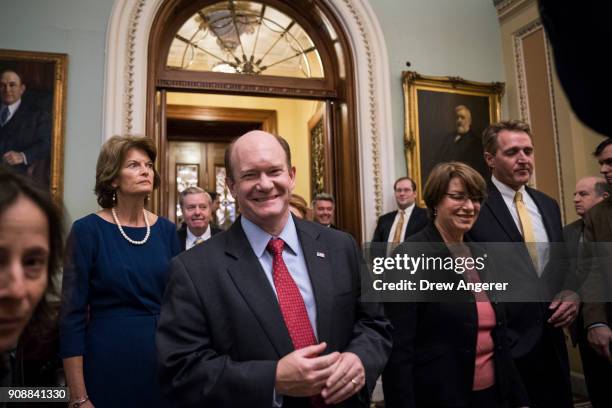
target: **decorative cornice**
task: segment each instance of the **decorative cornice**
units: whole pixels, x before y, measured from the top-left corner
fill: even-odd
[[[231,83],[224,83],[204,81],[196,81],[174,80],[160,79],[156,82],[157,86],[171,88],[194,89],[207,90],[258,93],[261,94],[268,94],[272,92],[284,94],[288,96],[316,97],[329,98],[334,98],[338,95],[335,91],[292,88],[282,86],[266,85],[265,86],[259,85]]]
[[[343,0],[357,24],[363,43],[366,55],[367,65],[369,98],[368,103],[369,111],[370,133],[373,174],[375,205],[375,213],[378,218],[382,213],[383,206],[382,199],[383,195],[382,190],[381,167],[380,162],[380,141],[377,124],[377,110],[375,86],[376,86],[373,73],[374,69],[374,65],[370,42],[361,17],[355,8],[351,0]]]
[[[135,57],[137,42],[137,33],[139,22],[146,0],[138,0],[130,14],[128,34],[127,38],[126,59],[125,81],[126,85],[124,89],[124,118],[123,129],[125,134],[132,134],[133,128],[133,114],[134,110],[133,105],[134,98],[135,64]]]
[[[505,20],[523,7],[535,2],[535,0],[504,0],[496,2],[495,6],[497,10],[499,20]]]

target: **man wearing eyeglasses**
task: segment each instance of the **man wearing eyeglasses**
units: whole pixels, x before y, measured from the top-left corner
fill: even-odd
[[[383,215],[379,218],[372,242],[382,242],[399,243],[404,241],[407,237],[416,233],[423,229],[428,223],[427,213],[425,209],[419,207],[415,204],[416,194],[416,184],[410,177],[400,177],[394,184],[394,193],[398,209]]]
[[[506,303],[508,319],[508,338],[512,355],[528,393],[531,408],[569,408],[573,407],[569,371],[569,364],[563,331],[576,318],[579,297],[572,289],[576,282],[566,273],[568,268],[551,243],[563,242],[562,225],[559,207],[555,200],[543,193],[527,186],[534,169],[534,151],[529,124],[519,121],[504,121],[490,125],[483,134],[484,157],[492,173],[487,192],[488,196],[481,208],[480,215],[469,235],[472,240],[480,242],[506,242],[525,243],[512,248],[512,255],[503,259],[518,282],[529,282],[524,295],[525,302]],[[542,287],[546,287],[549,294],[555,294],[552,300],[541,299]]]

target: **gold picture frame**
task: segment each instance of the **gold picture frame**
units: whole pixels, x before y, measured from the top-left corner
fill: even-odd
[[[439,162],[453,160],[463,161],[471,165],[487,178],[488,175],[482,154],[481,133],[491,123],[499,121],[501,116],[501,101],[504,91],[504,83],[496,82],[487,83],[471,81],[458,77],[442,77],[422,75],[413,71],[403,71],[402,76],[405,110],[404,148],[408,175],[417,183],[417,200],[423,207],[422,190],[431,169]],[[456,111],[463,111],[467,108],[471,121],[467,132],[459,131],[456,118]]]
[[[66,54],[0,49],[0,71],[9,70],[17,72],[25,86],[25,91],[21,98],[23,102],[7,123],[8,126],[12,120],[18,121],[17,113],[23,108],[29,107],[41,112],[44,120],[49,121],[50,137],[48,153],[44,153],[45,157],[27,164],[26,168],[23,172],[35,180],[38,184],[48,188],[52,196],[57,202],[63,198],[63,169],[64,147],[65,117],[67,78],[67,66],[68,58]],[[1,151],[0,160],[5,152]]]

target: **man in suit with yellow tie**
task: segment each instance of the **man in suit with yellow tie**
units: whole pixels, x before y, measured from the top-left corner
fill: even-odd
[[[493,175],[488,184],[487,199],[482,205],[479,217],[469,234],[471,240],[481,242],[513,242],[522,244],[512,248],[512,254],[504,257],[504,263],[513,273],[517,283],[530,282],[525,287],[524,299],[538,299],[543,286],[552,297],[552,301],[507,303],[508,337],[511,353],[528,393],[531,408],[573,408],[569,372],[569,363],[562,328],[568,326],[576,318],[579,298],[574,291],[575,279],[568,272],[568,265],[557,252],[554,242],[563,242],[561,217],[559,207],[555,200],[543,193],[527,186],[534,169],[534,151],[530,127],[524,122],[513,120],[492,124],[483,132],[483,143],[485,159]]]
[[[372,242],[388,242],[397,244],[404,241],[408,237],[418,232],[426,226],[428,222],[427,211],[415,205],[416,193],[416,184],[410,177],[401,177],[394,182],[394,193],[398,209],[383,215],[378,219]]]

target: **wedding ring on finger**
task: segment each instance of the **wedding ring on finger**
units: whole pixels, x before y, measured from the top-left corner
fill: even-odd
[[[351,379],[351,383],[355,386],[358,386],[359,384],[357,380],[355,379]]]

